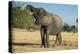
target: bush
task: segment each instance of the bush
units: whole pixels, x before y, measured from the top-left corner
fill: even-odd
[[[29,14],[27,9],[23,9],[15,7],[11,9],[11,23],[10,21],[11,25],[11,28],[16,28],[29,29],[37,29],[37,26],[35,25],[33,20],[34,18],[30,15]]]

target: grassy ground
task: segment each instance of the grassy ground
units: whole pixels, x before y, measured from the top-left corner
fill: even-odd
[[[20,29],[14,29],[12,32],[12,36],[13,40],[12,38],[13,43],[12,47],[13,45],[13,50],[12,48],[13,52],[20,52],[18,53],[23,52],[30,52],[43,51],[48,51],[59,50],[63,50],[76,49],[78,48],[78,40],[77,42],[78,38],[78,34],[77,33],[73,33],[69,32],[71,33],[65,32],[60,33],[62,34],[62,38],[63,42],[62,40],[62,46],[54,46],[55,44],[54,45],[55,39],[56,36],[54,36],[50,35],[49,38],[50,44],[50,48],[40,48],[41,41],[40,32],[39,31],[31,32],[27,32],[26,30]]]

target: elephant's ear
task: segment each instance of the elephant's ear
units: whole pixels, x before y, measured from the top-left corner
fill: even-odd
[[[39,15],[43,16],[47,14],[47,11],[42,8],[39,8],[39,9],[38,13],[39,11]]]

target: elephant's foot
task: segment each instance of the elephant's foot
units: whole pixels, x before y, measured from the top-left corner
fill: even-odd
[[[57,42],[57,44],[56,42],[54,46],[62,46],[62,44]]]
[[[43,48],[41,47],[48,48],[50,47],[46,45],[42,45],[39,47]]]

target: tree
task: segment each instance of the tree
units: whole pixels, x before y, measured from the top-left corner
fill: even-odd
[[[74,25],[71,26],[66,23],[64,23],[63,31],[72,32],[77,32],[77,27]]]
[[[66,23],[64,23],[63,31],[70,31],[70,26]]]
[[[37,26],[34,24],[34,20],[33,16],[32,16],[29,14],[27,9],[25,8],[26,9],[22,9],[17,6],[15,8],[14,6],[11,10],[11,27],[13,28],[17,28],[30,29],[39,29],[39,26]]]

